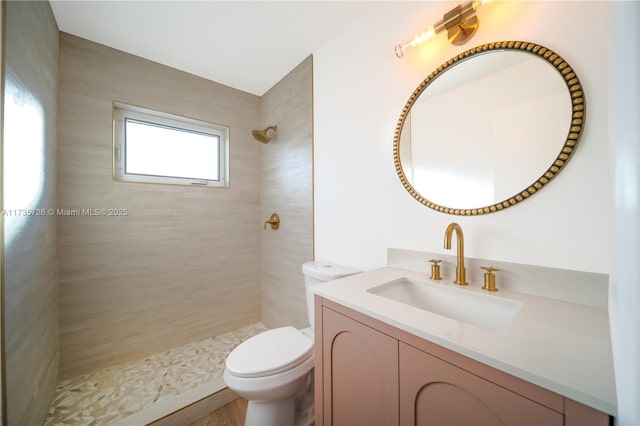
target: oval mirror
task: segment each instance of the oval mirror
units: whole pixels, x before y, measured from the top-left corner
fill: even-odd
[[[429,75],[412,94],[399,119],[394,138],[394,162],[401,181],[410,194],[423,204],[440,212],[458,215],[479,215],[501,210],[524,200],[539,190],[557,175],[575,151],[582,132],[585,116],[585,103],[581,85],[573,69],[555,52],[533,43],[507,41],[478,46],[452,58]]]

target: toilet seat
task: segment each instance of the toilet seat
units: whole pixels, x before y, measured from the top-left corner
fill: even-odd
[[[226,360],[226,370],[235,377],[244,378],[258,378],[277,374],[293,368],[302,363],[313,355],[313,341],[293,327],[289,326],[269,330],[252,337],[239,345],[230,353]]]

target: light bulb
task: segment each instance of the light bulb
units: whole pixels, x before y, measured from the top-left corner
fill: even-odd
[[[402,57],[405,49],[409,47],[414,47],[432,38],[436,35],[436,29],[432,26],[428,28],[428,29],[417,35],[412,39],[406,43],[397,45],[395,51],[397,56],[400,58]]]

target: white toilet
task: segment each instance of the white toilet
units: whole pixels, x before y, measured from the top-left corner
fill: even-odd
[[[313,423],[313,357],[314,296],[310,288],[317,284],[354,274],[360,271],[323,262],[307,262],[302,267],[305,283],[308,316],[311,327],[301,330],[289,326],[272,329],[254,336],[237,346],[229,355],[226,360],[223,378],[229,388],[248,401],[245,425],[275,426],[308,425]]]

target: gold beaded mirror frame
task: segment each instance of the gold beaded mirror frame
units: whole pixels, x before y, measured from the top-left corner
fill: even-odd
[[[405,189],[422,204],[441,213],[466,216],[487,214],[505,209],[529,198],[555,178],[571,158],[577,147],[583,130],[586,110],[583,89],[575,72],[563,58],[553,51],[535,43],[519,41],[502,41],[478,46],[453,57],[433,71],[413,92],[403,109],[396,127],[393,146],[393,155],[396,171]],[[434,99],[451,90],[459,90],[461,85],[486,78],[477,76],[478,70],[487,67],[474,62],[476,57],[487,57],[502,52],[525,52],[525,59],[546,63],[543,67],[551,69],[561,94],[555,94],[564,98],[559,128],[552,138],[545,137],[548,119],[532,114],[515,114],[524,124],[509,136],[509,150],[513,153],[518,140],[530,138],[529,148],[535,150],[547,139],[553,139],[549,154],[537,162],[541,164],[531,177],[524,177],[525,181],[516,188],[507,188],[488,202],[481,201],[476,205],[472,201],[448,202],[431,193],[435,186],[442,185],[443,179],[431,177],[420,182],[418,175],[421,167],[434,169],[433,162],[442,160],[434,153],[441,148],[454,156],[464,150],[450,142],[455,134],[471,133],[461,137],[470,147],[470,159],[461,161],[457,158],[453,163],[468,163],[460,169],[446,172],[452,175],[467,174],[479,156],[489,150],[478,141],[475,126],[468,124],[471,114],[454,112],[459,116],[451,119],[454,124],[457,119],[458,125],[449,125],[439,133],[433,128],[444,120],[438,117],[433,123],[423,123],[425,115],[412,116],[412,111],[427,98]],[[518,64],[519,70],[513,82],[506,80],[498,84],[509,90],[534,83],[539,73],[523,75],[521,70],[532,69],[530,65]],[[513,155],[505,160],[504,148],[492,148],[499,153],[491,158],[494,164],[500,161],[505,164],[514,162],[516,156],[527,167],[535,160],[531,157],[541,157],[537,151],[534,155]],[[442,78],[457,68],[456,74],[464,71],[463,84],[454,84]],[[429,108],[419,107],[436,116],[447,102],[442,102],[439,97],[437,103]],[[458,189],[463,198],[473,195],[478,191],[463,183]],[[524,167],[515,163],[513,171],[501,172],[504,179],[510,180],[509,173],[516,173]],[[494,74],[511,65],[487,66]],[[539,136],[529,136],[529,128],[545,130]],[[480,100],[479,109],[483,109],[491,95]],[[456,102],[459,106],[467,102],[457,94]],[[546,105],[539,114],[553,114]],[[457,190],[445,188],[442,192],[448,196]],[[471,184],[481,179],[472,176],[466,181]],[[423,152],[423,158],[416,160],[416,156],[419,151]],[[499,175],[494,169],[482,173]],[[490,75],[490,79],[501,81],[501,77]],[[479,117],[475,123],[488,121]],[[425,137],[416,141],[416,136],[421,134]],[[501,111],[502,116],[514,117]],[[425,149],[424,144],[434,144]]]

